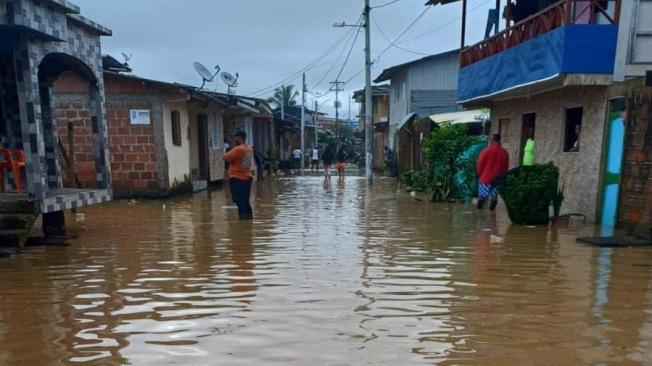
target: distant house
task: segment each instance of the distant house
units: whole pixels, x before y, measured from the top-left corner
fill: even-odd
[[[377,83],[390,81],[389,131],[388,142],[389,146],[393,146],[398,158],[400,173],[417,167],[416,163],[421,160],[406,158],[406,154],[401,153],[402,145],[418,145],[410,139],[424,137],[420,134],[416,136],[410,133],[410,129],[408,124],[434,114],[458,111],[457,96],[459,64],[459,49],[426,57],[386,69],[373,81]]]
[[[193,87],[147,79],[114,71],[104,71],[104,78],[113,192],[118,197],[131,197],[135,196],[156,197],[168,196],[175,193],[206,189],[209,183],[223,180],[225,176],[223,157],[225,147],[224,142],[238,129],[246,130],[251,143],[257,142],[263,148],[273,143],[271,136],[273,132],[271,110],[264,100],[200,91]],[[93,185],[95,172],[92,154],[87,154],[92,147],[92,140],[88,139],[85,132],[91,129],[88,100],[82,92],[85,87],[73,73],[61,77],[55,85],[53,96],[58,123],[58,132],[63,141],[68,141],[69,132],[68,125],[73,125],[75,184],[87,187]],[[105,57],[105,65],[112,65],[110,70],[118,70],[117,66]],[[69,171],[65,171],[64,178],[70,179]]]
[[[273,112],[276,130],[276,144],[279,150],[279,156],[281,160],[287,160],[291,159],[291,154],[294,149],[301,147],[301,106],[287,106],[282,109],[277,107]],[[304,144],[307,151],[316,145],[315,132],[316,128],[320,130],[318,119],[326,115],[305,107],[304,116]]]
[[[384,151],[384,146],[390,146],[389,139],[390,98],[390,84],[372,86],[372,119],[374,131],[373,134],[374,139],[373,164],[374,169],[380,170],[385,168]],[[360,106],[359,126],[361,131],[365,131],[365,115],[366,111],[365,98],[365,89],[354,92],[353,98]]]

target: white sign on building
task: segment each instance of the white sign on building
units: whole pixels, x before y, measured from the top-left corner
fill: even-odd
[[[131,110],[130,113],[130,120],[132,125],[150,125],[151,123],[150,114],[150,110]]]

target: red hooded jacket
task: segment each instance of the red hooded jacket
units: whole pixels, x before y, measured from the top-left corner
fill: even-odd
[[[476,168],[480,183],[489,185],[500,175],[507,172],[509,168],[509,153],[502,147],[500,143],[494,142],[482,151],[479,157]]]

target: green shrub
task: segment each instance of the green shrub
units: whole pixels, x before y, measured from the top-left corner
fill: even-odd
[[[424,144],[424,151],[429,168],[432,175],[431,184],[433,191],[433,201],[444,202],[454,197],[462,196],[455,191],[454,182],[454,178],[457,173],[462,167],[458,166],[458,158],[472,145],[477,141],[477,138],[468,135],[468,127],[465,125],[454,125],[446,123],[441,125],[433,131],[430,137]]]
[[[428,176],[425,172],[416,170],[411,170],[402,174],[399,178],[401,183],[409,189],[420,192],[426,192],[430,183],[428,177]]]
[[[550,163],[543,165],[539,165],[524,167],[517,171],[509,174],[504,184],[498,188],[506,204],[509,216],[512,222],[519,225],[544,225],[549,223],[549,208],[552,200],[558,191],[559,170],[554,164]]]
[[[276,174],[278,171],[278,151],[273,147],[269,147],[266,152],[266,156],[269,161],[271,173]]]

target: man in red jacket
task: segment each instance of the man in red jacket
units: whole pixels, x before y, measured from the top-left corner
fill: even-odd
[[[492,185],[494,181],[498,176],[507,172],[509,168],[509,156],[507,151],[501,146],[499,134],[493,134],[490,145],[482,151],[478,159],[477,166],[477,172],[479,180],[479,192],[478,209],[482,209],[487,199],[491,199],[490,210],[494,211],[497,205],[498,194],[495,187]]]

